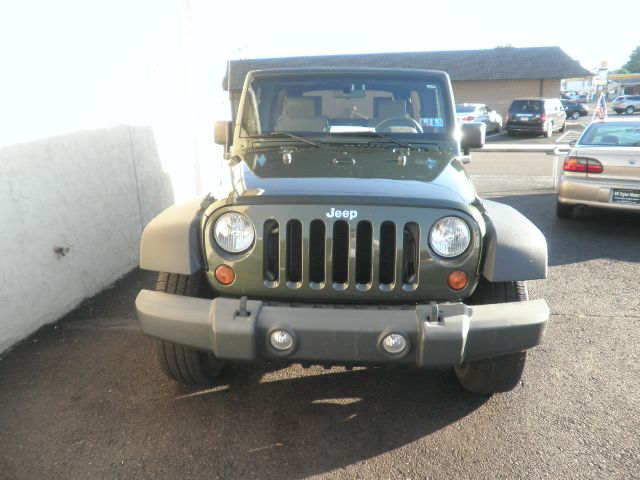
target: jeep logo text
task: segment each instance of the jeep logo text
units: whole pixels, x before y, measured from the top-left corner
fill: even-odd
[[[331,207],[331,211],[326,213],[327,218],[343,218],[351,220],[357,218],[358,214],[357,210],[339,210]]]

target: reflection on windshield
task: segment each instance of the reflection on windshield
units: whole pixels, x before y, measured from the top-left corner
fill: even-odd
[[[432,138],[448,134],[453,125],[448,113],[451,107],[447,104],[446,87],[439,78],[382,75],[378,78],[362,75],[335,73],[311,76],[254,77],[245,96],[241,126],[241,136],[265,136],[274,131],[302,134],[306,139],[310,136],[325,136],[335,134],[374,132],[386,133],[396,137],[414,141],[421,138]]]

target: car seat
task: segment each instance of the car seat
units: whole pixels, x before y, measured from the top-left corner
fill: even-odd
[[[289,97],[286,101],[283,115],[277,120],[275,131],[294,131],[321,132],[326,130],[329,121],[326,117],[319,115],[319,103],[320,97],[315,97],[309,96],[307,97]]]

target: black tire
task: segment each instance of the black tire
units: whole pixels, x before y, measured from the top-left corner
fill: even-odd
[[[575,120],[576,120],[580,118],[580,113],[578,111],[574,111],[569,117]]]
[[[487,395],[513,390],[520,382],[526,361],[526,351],[524,351],[473,361],[466,362],[454,368],[457,379],[464,389],[470,392]],[[474,293],[469,299],[469,303],[477,305],[521,301],[528,300],[526,282],[490,282],[481,277],[480,283]]]
[[[634,107],[633,106],[629,106],[625,108],[624,112],[628,115],[632,115],[635,111]]]
[[[573,215],[574,207],[573,205],[570,205],[559,203],[559,201],[556,205],[556,216],[561,219],[571,219]]]
[[[516,134],[515,132],[511,130],[507,130],[506,132],[508,136],[515,136]]]
[[[559,131],[560,132],[565,132],[566,130],[566,121],[565,121]]]
[[[223,371],[225,364],[217,359],[213,354],[168,342],[157,340],[156,353],[159,365],[168,378],[190,386],[202,386],[211,385],[214,381]],[[198,272],[192,275],[185,275],[169,273],[159,273],[156,285],[156,291],[201,298],[211,298],[211,292],[202,273]]]

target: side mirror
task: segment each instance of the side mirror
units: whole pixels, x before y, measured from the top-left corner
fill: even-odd
[[[572,147],[574,147],[576,144],[577,143],[576,140],[573,140],[569,142],[569,146]]]
[[[481,148],[485,145],[486,128],[486,124],[482,122],[465,122],[460,125],[461,131],[461,146],[465,155],[469,155],[469,150],[472,148]]]
[[[232,145],[233,139],[233,130],[231,121],[216,121],[214,125],[214,139],[215,143],[221,145],[225,146],[225,149]]]

